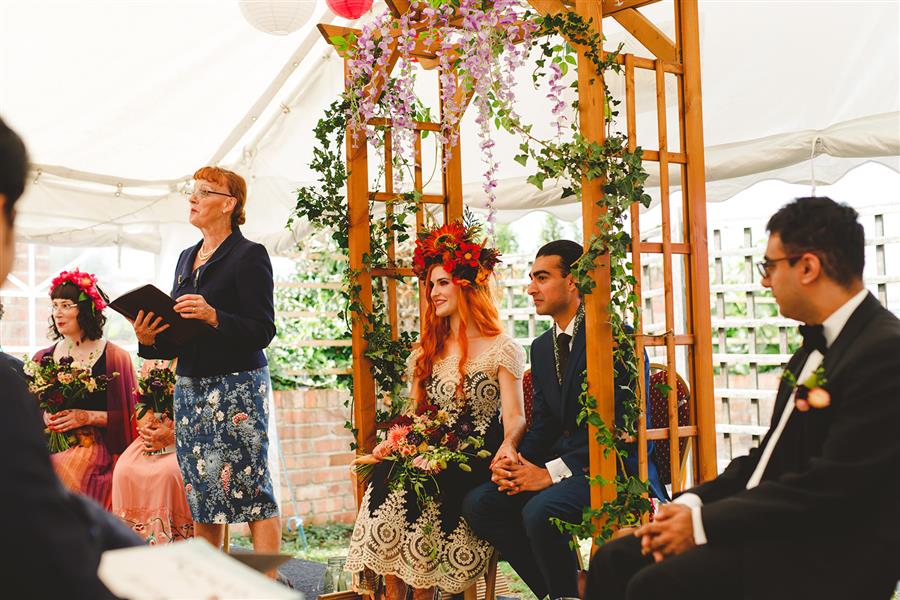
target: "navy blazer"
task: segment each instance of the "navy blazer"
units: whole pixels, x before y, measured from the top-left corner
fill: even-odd
[[[220,375],[256,369],[268,365],[264,351],[275,335],[274,312],[274,286],[271,262],[264,246],[246,239],[236,227],[230,236],[223,241],[208,262],[193,271],[192,266],[203,241],[182,251],[177,264],[171,297],[175,298],[187,294],[199,294],[216,310],[219,324],[187,345],[177,346],[159,341],[153,346],[139,345],[139,356],[156,360],[178,358],[177,371],[179,375],[196,377]]]
[[[587,420],[578,425],[577,419],[582,409],[579,399],[586,365],[585,327],[581,327],[575,336],[561,387],[557,380],[553,347],[553,327],[535,339],[531,347],[531,370],[534,389],[532,424],[520,443],[520,451],[527,459],[540,465],[560,457],[573,474],[589,472],[589,442]],[[634,389],[634,383],[628,380],[617,364],[615,376],[616,425],[621,425],[623,403],[630,389]],[[660,482],[655,465],[650,458],[648,465],[648,476],[651,495],[664,500],[669,499],[664,487]],[[630,475],[638,474],[637,445],[633,443],[626,446],[629,455],[625,459],[626,472]],[[645,352],[645,385],[649,386],[649,361]],[[648,453],[652,452],[652,441],[648,445]],[[645,400],[649,396],[647,388],[644,395]]]

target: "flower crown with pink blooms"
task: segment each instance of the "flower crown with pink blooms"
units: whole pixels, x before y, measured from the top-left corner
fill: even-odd
[[[95,275],[81,271],[77,268],[71,271],[64,271],[52,280],[50,288],[51,292],[57,288],[61,284],[68,282],[78,287],[81,291],[77,302],[84,301],[90,299],[92,302],[92,310],[98,310],[102,311],[107,305],[103,295],[97,286],[97,279]]]
[[[467,211],[464,221],[455,221],[433,229],[420,232],[416,241],[413,263],[413,270],[420,279],[425,279],[429,268],[434,265],[441,265],[452,277],[455,284],[466,287],[470,286],[479,287],[486,284],[496,265],[500,262],[498,249],[488,247],[486,238],[479,244],[477,239],[481,232],[481,227],[474,219],[473,215]]]

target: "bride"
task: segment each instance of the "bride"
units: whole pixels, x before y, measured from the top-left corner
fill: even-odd
[[[505,456],[515,460],[518,443],[525,430],[522,385],[525,358],[523,348],[502,331],[498,311],[488,286],[500,253],[477,243],[479,227],[455,222],[419,235],[416,245],[414,267],[426,293],[427,303],[420,345],[408,358],[412,403],[410,413],[424,404],[434,405],[450,414],[449,427],[483,437],[492,457],[470,461],[471,473],[451,467],[435,475],[439,490],[434,503],[419,507],[413,490],[389,489],[388,477],[392,463],[377,454],[359,457],[354,463],[376,463],[355,524],[345,569],[353,572],[357,592],[373,593],[377,575],[384,575],[388,599],[402,600],[411,585],[416,599],[432,599],[436,587],[447,593],[461,593],[485,573],[492,549],[488,543],[476,537],[460,513],[462,501],[467,492],[490,478],[489,463]]]

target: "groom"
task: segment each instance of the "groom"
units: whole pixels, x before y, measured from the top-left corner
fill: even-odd
[[[599,549],[591,563],[587,595],[591,600],[641,599],[694,600],[728,598],[763,599],[814,598],[818,600],[889,599],[900,574],[900,510],[900,437],[896,429],[900,420],[900,321],[867,292],[863,284],[864,232],[853,209],[823,197],[798,199],[779,210],[766,225],[770,234],[763,262],[758,264],[762,285],[771,289],[782,315],[802,322],[803,346],[789,361],[776,398],[771,427],[757,449],[732,461],[720,476],[685,492],[673,503],[661,507],[653,522]],[[794,381],[807,386],[795,389]]]
[[[530,273],[531,282],[528,287],[538,313],[552,317],[555,325],[533,342],[531,349],[534,392],[532,425],[519,444],[519,462],[503,462],[492,465],[492,481],[474,489],[465,498],[462,511],[473,530],[496,547],[538,598],[578,597],[578,560],[569,545],[571,537],[560,532],[549,518],[554,517],[571,522],[581,522],[583,509],[591,504],[587,475],[589,468],[587,423],[576,423],[581,408],[579,401],[586,364],[582,301],[569,268],[582,254],[582,247],[573,241],[557,240],[544,245],[538,252]],[[617,414],[621,414],[622,401],[635,385],[616,369],[615,381]],[[650,493],[658,498],[666,498],[654,464],[649,462]],[[626,469],[631,475],[637,472],[636,450],[626,460]],[[649,379],[645,359],[645,382]]]

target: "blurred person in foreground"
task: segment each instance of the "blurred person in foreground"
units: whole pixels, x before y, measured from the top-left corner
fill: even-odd
[[[0,352],[0,389],[3,401],[3,415],[0,419],[0,456],[3,462],[4,485],[0,500],[0,514],[5,515],[4,532],[9,548],[0,566],[0,574],[5,590],[20,590],[24,597],[45,598],[57,596],[69,599],[83,598],[92,600],[115,598],[96,576],[101,554],[104,550],[140,544],[140,540],[111,515],[90,500],[67,491],[54,473],[43,432],[43,425],[37,402],[27,391],[25,380],[15,361]],[[13,261],[15,204],[23,192],[28,166],[27,154],[22,140],[0,118],[0,282],[5,281]]]

